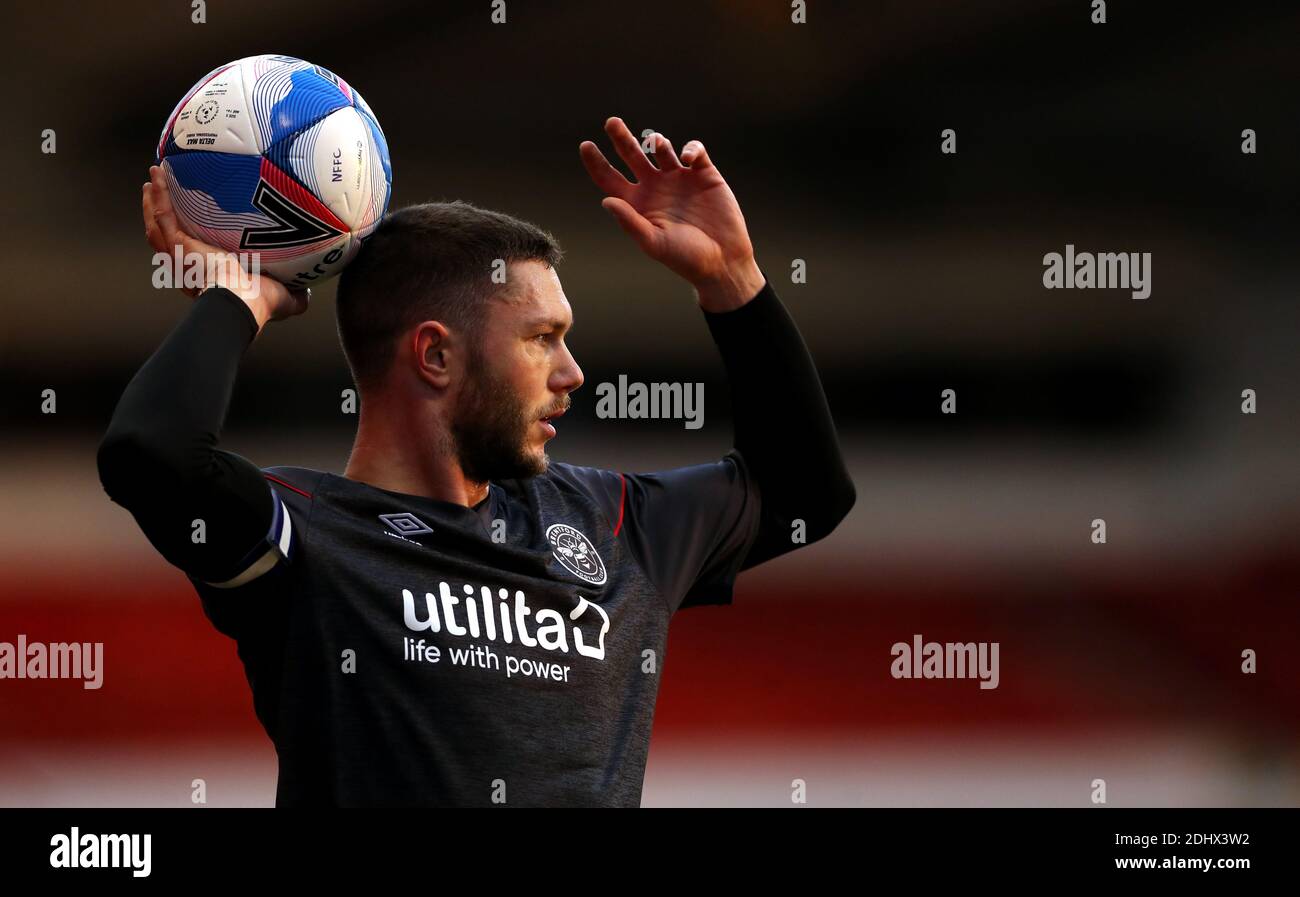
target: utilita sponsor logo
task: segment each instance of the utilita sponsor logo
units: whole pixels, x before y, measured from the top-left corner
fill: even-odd
[[[611,625],[604,609],[579,595],[576,606],[568,614],[568,622],[558,610],[543,608],[534,612],[522,590],[515,590],[512,603],[508,589],[500,588],[495,596],[491,587],[482,585],[477,601],[475,588],[467,583],[463,587],[464,600],[453,593],[449,583],[439,582],[439,596],[425,591],[423,602],[418,602],[411,590],[402,589],[404,623],[409,630],[416,632],[430,631],[437,633],[445,630],[449,635],[512,643],[517,639],[520,645],[570,653],[570,634],[574,649],[581,655],[596,659],[605,658],[605,638]],[[599,624],[599,632],[595,639],[585,635],[575,621],[585,617],[593,629]],[[531,633],[528,619],[531,615],[533,621]],[[423,603],[421,619],[418,606]]]

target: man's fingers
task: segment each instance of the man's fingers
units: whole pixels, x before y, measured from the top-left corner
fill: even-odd
[[[186,236],[180,229],[172,209],[165,179],[161,167],[151,166],[150,170],[151,188],[149,192],[152,205],[152,215],[155,225],[160,232],[165,248],[159,251],[170,251],[173,246],[180,244],[188,251]]]
[[[199,255],[206,266],[211,261],[219,266],[226,265],[226,273],[230,275],[229,266],[238,264],[236,258],[191,236],[182,230],[172,207],[163,170],[158,165],[149,168],[150,182],[143,186],[142,206],[146,236],[152,248],[171,257],[175,254],[178,246],[185,257]],[[192,298],[201,294],[201,289],[182,286],[184,272],[173,272],[177,279],[176,284],[182,293]]]
[[[580,157],[587,172],[599,189],[607,195],[625,199],[634,185],[620,172],[611,165],[598,147],[592,141],[584,141],[580,146]]]
[[[654,134],[655,160],[660,170],[674,170],[684,168],[667,137],[659,133]]]
[[[172,205],[166,180],[162,168],[153,165],[150,169],[151,183],[151,198],[153,203],[154,217],[166,248],[162,251],[172,252],[175,245],[180,245],[184,253],[215,253],[220,251],[185,232],[180,226]]]
[[[709,168],[713,164],[702,142],[698,140],[691,140],[685,146],[680,160],[693,169]]]
[[[154,198],[156,191],[152,183],[142,184],[142,209],[145,226],[146,239],[155,252],[162,253],[170,259],[175,251],[173,245],[169,245],[159,224]],[[181,291],[186,295],[192,298],[198,296],[199,290],[181,287]]]
[[[602,202],[602,207],[612,215],[623,230],[630,235],[643,250],[654,257],[660,237],[657,228],[641,215],[626,201],[613,197],[606,197]]]
[[[654,174],[656,170],[644,153],[639,142],[622,120],[616,117],[612,117],[605,122],[605,129],[618,154],[629,167],[636,178],[641,181]]]
[[[154,195],[155,213],[164,228],[165,236],[171,236],[168,230],[179,230],[175,217],[166,180],[161,167],[155,166],[150,169]]]
[[[295,313],[299,314],[303,313],[309,309],[311,301],[311,292],[310,288],[302,288],[289,291],[295,302]]]
[[[157,221],[152,196],[153,191],[152,184],[144,184],[142,192],[142,211],[145,227],[145,236],[151,247],[157,252],[170,253]]]

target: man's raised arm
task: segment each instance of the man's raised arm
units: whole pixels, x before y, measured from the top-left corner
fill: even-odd
[[[237,283],[234,272],[214,267],[219,273],[211,287],[198,295],[189,312],[127,385],[97,452],[99,477],[109,497],[130,511],[152,544],[167,560],[196,579],[231,588],[252,580],[275,564],[275,551],[287,552],[289,520],[259,468],[238,455],[216,448],[240,361],[266,321],[305,311],[309,300],[305,293],[290,294],[283,286],[254,276],[250,285]],[[142,197],[147,237],[154,249],[170,256],[174,245],[180,245],[186,255],[224,256],[218,249],[196,241],[179,231],[159,168],[154,167]],[[205,539],[193,539],[195,520],[203,521]],[[230,289],[220,285],[229,276]]]
[[[729,380],[734,422],[734,442],[761,494],[760,533],[740,569],[745,569],[828,535],[851,510],[857,495],[845,465],[827,400],[812,358],[792,318],[768,282],[746,304],[727,312],[704,312],[711,334],[720,352]],[[795,542],[797,521],[802,521],[802,541]]]
[[[800,333],[758,265],[739,204],[699,140],[687,142],[679,159],[665,136],[652,134],[653,164],[622,120],[610,117],[604,127],[616,151],[637,180],[634,184],[612,166],[594,142],[584,140],[579,149],[584,168],[605,195],[601,203],[646,254],[692,284],[729,377],[735,425],[734,450],[722,462],[621,478],[627,503],[643,521],[639,531],[628,534],[642,562],[672,603],[684,594],[687,603],[726,603],[735,573],[828,535],[848,513],[856,499],[817,371]]]

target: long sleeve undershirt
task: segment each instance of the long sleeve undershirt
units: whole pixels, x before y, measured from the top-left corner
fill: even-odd
[[[758,538],[741,568],[746,569],[792,549],[792,521],[805,521],[807,544],[826,536],[850,510],[857,496],[845,464],[823,387],[810,353],[792,317],[777,296],[769,280],[755,298],[737,310],[703,314],[720,353],[729,382],[734,426],[733,444],[745,460],[762,493],[762,522]]]

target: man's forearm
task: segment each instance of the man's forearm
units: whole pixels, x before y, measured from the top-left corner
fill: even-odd
[[[746,567],[791,548],[791,521],[798,519],[805,522],[807,543],[829,534],[854,504],[856,493],[845,464],[829,408],[816,367],[798,328],[768,281],[749,301],[729,312],[705,312],[706,320],[725,366],[730,385],[734,422],[734,441],[760,488],[764,509],[765,545],[756,547]]]
[[[104,490],[115,502],[129,510],[152,543],[169,562],[204,581],[221,582],[242,569],[243,555],[268,532],[273,514],[272,495],[260,469],[244,458],[216,448],[242,358],[259,329],[252,309],[236,296],[215,289],[198,296],[188,313],[125,388],[96,456]],[[198,545],[192,541],[192,523],[197,517],[206,521],[208,538]]]
[[[195,439],[213,445],[227,412],[240,360],[259,330],[255,315],[245,303],[217,287],[202,294],[190,311],[131,380],[118,403],[104,442],[119,440],[143,443],[142,448],[184,450],[184,443]]]

